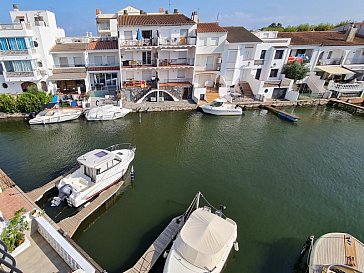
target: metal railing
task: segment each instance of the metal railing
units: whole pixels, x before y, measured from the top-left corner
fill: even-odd
[[[107,150],[111,152],[117,150],[126,149],[131,150],[135,152],[136,150],[136,146],[131,144],[132,143],[119,143],[121,144],[116,144],[106,148],[104,149]]]
[[[27,49],[23,49],[25,50],[0,50],[0,55],[3,56],[14,56],[23,55],[27,55],[31,52]]]
[[[55,64],[54,67],[57,68],[63,68],[78,67],[84,67],[87,65],[83,64]]]
[[[26,72],[5,72],[4,70],[4,75],[7,77],[12,77],[10,78],[17,77],[34,77],[36,75],[35,72],[36,71]]]
[[[178,78],[176,79],[161,79],[159,83],[182,83],[187,82],[192,83],[192,78]]]
[[[15,23],[13,24],[0,24],[0,30],[18,30],[29,29],[31,28],[30,24],[28,24],[22,23],[24,24],[19,23]]]
[[[194,59],[192,58],[179,58],[175,59],[160,59],[159,62],[159,66],[169,66],[184,65],[193,66],[194,64]]]
[[[150,63],[143,63],[143,60],[126,60],[122,61],[122,63],[121,68],[126,67],[130,68],[147,67],[156,67],[157,65],[157,61],[156,59],[152,59]]]
[[[87,64],[87,67],[106,67],[119,66],[119,64],[115,62],[115,63],[90,63]]]

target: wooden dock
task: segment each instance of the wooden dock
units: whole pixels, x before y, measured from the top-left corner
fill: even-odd
[[[341,105],[346,107],[344,108],[346,108],[355,114],[356,113],[359,111],[362,112],[364,112],[364,106],[357,105],[352,103],[341,100],[334,98],[333,98],[329,100],[329,104],[334,105]]]
[[[90,215],[116,194],[124,183],[125,181],[121,180],[118,182],[99,194],[95,199],[88,203],[79,211],[74,215],[70,217],[64,219],[59,222],[58,226],[71,237],[72,237],[82,222]]]
[[[272,112],[278,116],[285,119],[286,120],[294,122],[298,121],[300,118],[298,116],[288,113],[284,111],[271,106],[263,105],[261,107],[267,110]]]
[[[178,221],[182,216],[174,218],[158,237],[137,262],[133,267],[123,273],[141,273],[141,272],[145,273],[149,272],[152,267],[158,259],[164,252],[177,235],[181,229],[184,223],[183,221]]]

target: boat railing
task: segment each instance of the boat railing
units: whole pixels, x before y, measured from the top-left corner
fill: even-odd
[[[117,150],[126,149],[135,151],[136,149],[135,145],[133,145],[130,143],[119,143],[121,144],[116,144],[111,146],[105,149],[111,152]]]
[[[350,271],[348,272],[355,273],[363,273],[363,272],[356,269],[352,267],[345,265],[341,265],[331,264],[333,265],[326,266],[326,271],[322,271],[325,272],[336,272],[341,269],[339,268],[345,269]]]

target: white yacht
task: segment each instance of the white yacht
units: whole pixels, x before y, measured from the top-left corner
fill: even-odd
[[[225,116],[229,116],[242,115],[243,111],[243,110],[240,106],[227,103],[227,100],[223,98],[217,98],[219,99],[215,99],[212,103],[200,106],[203,112],[208,114]]]
[[[328,233],[316,240],[312,248],[309,258],[309,273],[364,273],[364,245],[359,240],[347,233]]]
[[[237,224],[232,220],[228,218],[223,218],[221,212],[212,213],[210,208],[204,207],[195,210],[190,216],[185,223],[173,244],[164,267],[164,273],[204,273],[209,272],[216,273],[221,272],[228,258],[230,252],[233,246],[237,247],[236,238],[237,240]]]
[[[132,111],[131,109],[123,108],[119,106],[109,105],[104,105],[102,106],[98,106],[90,109],[85,112],[85,116],[88,121],[94,121],[109,120],[113,120],[124,117]]]
[[[68,108],[58,108],[46,109],[38,113],[35,117],[35,118],[29,120],[29,124],[32,125],[45,124],[58,123],[78,119],[83,112],[83,109],[79,108],[70,108],[66,107]]]
[[[51,202],[52,206],[58,206],[65,199],[70,206],[78,207],[87,202],[97,195],[117,182],[123,177],[134,158],[135,154],[136,148],[129,144],[118,144],[105,149],[96,149],[76,158],[80,166],[76,171],[62,179],[56,186],[58,188],[59,192],[58,196],[53,198]]]

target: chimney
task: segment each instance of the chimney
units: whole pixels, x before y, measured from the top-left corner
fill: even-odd
[[[165,14],[169,14],[169,11],[167,10],[166,9]]]
[[[174,9],[173,14],[178,14],[179,13],[178,9]]]
[[[140,14],[143,15],[141,14],[145,14],[144,10],[140,10]]]
[[[164,13],[164,9],[163,8],[159,8],[159,13],[163,14]]]
[[[345,34],[345,41],[348,42],[352,42],[354,39],[356,35],[358,29],[357,28],[355,24],[354,23],[350,25]]]
[[[123,15],[128,15],[128,11],[127,10],[123,10]]]
[[[13,7],[13,11],[19,11],[19,9],[18,4],[14,4],[12,5]]]
[[[96,9],[96,15],[97,15],[101,14],[101,10],[100,9]]]
[[[197,11],[193,11],[192,14],[191,18],[195,23],[199,23],[198,12]]]

